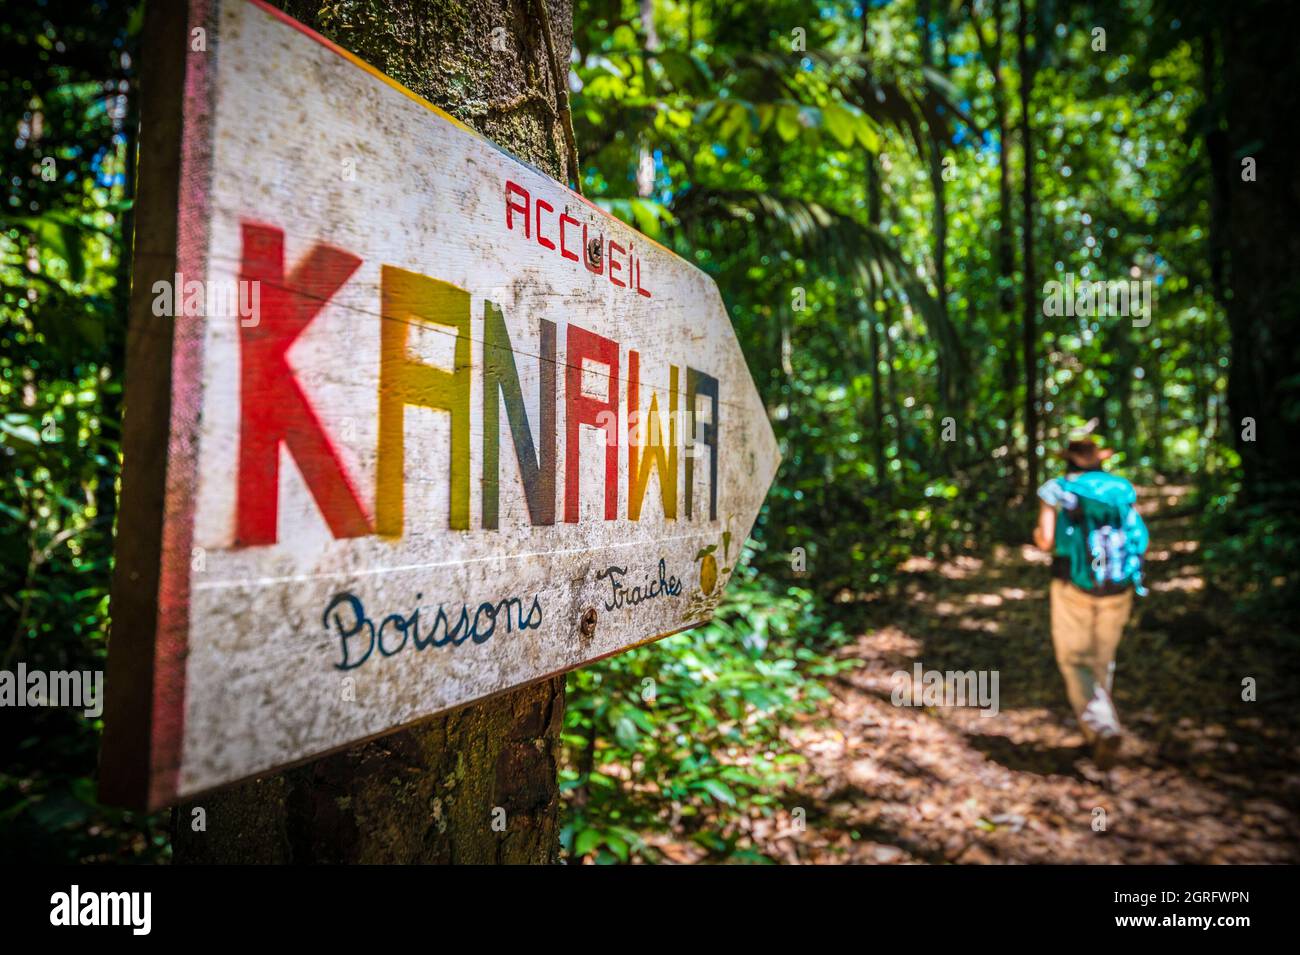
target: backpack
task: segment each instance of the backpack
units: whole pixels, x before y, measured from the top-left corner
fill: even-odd
[[[1089,471],[1073,477],[1059,479],[1063,500],[1057,519],[1054,553],[1062,562],[1069,560],[1069,580],[1082,590],[1102,595],[1119,592],[1132,585],[1140,597],[1148,592],[1142,583],[1143,556],[1148,546],[1147,528],[1135,506],[1136,493],[1131,483],[1120,477],[1100,471]]]

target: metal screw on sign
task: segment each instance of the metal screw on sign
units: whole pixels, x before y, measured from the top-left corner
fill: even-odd
[[[599,266],[603,260],[603,253],[602,240],[599,238],[594,238],[589,241],[586,248],[589,264],[593,266]]]
[[[579,629],[582,636],[589,639],[594,635],[597,623],[597,611],[593,608],[588,608],[583,613],[580,619]]]

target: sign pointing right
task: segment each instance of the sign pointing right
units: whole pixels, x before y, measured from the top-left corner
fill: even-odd
[[[165,502],[160,535],[119,551],[103,777],[107,797],[153,807],[379,735],[431,715],[707,621],[719,601],[779,463],[775,439],[714,282],[701,271],[503,151],[365,64],[261,3],[226,0],[212,19],[221,55],[195,59],[196,89],[185,99],[181,200],[164,213],[189,226],[173,255],[137,259],[133,327],[127,394],[162,390],[171,419],[129,414],[127,447],[166,447],[166,461],[126,457],[122,527],[154,525]],[[157,581],[156,614],[131,612],[141,581]],[[145,199],[139,228],[158,229],[159,203]],[[131,728],[148,731],[148,760]],[[151,183],[148,154],[139,181]]]

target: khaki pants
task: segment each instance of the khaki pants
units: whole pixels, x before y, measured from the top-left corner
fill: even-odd
[[[1065,581],[1053,579],[1050,591],[1051,629],[1056,658],[1065,683],[1069,700],[1086,738],[1092,743],[1100,734],[1118,733],[1121,728],[1110,696],[1117,649],[1132,608],[1133,594],[1131,589],[1123,593],[1099,597],[1089,595]]]

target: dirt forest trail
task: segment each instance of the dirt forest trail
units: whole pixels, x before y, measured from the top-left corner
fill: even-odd
[[[760,851],[783,863],[1293,863],[1300,860],[1300,772],[1294,747],[1298,737],[1293,673],[1281,673],[1263,642],[1231,614],[1229,602],[1205,591],[1193,516],[1180,506],[1182,488],[1143,492],[1142,505],[1152,533],[1147,578],[1152,594],[1138,601],[1119,652],[1114,695],[1126,732],[1123,754],[1109,773],[1096,768],[1068,708],[1049,639],[1045,557],[1029,547],[999,548],[989,559],[960,558],[941,565],[913,559],[897,600],[879,611],[879,622],[840,652],[860,664],[837,675],[820,712],[787,729],[787,744],[807,759],[777,818],[753,821],[750,834]],[[996,715],[982,716],[978,708],[894,706],[892,675],[919,662],[926,671],[998,670],[1000,706]],[[1242,701],[1242,679],[1257,678],[1260,702]],[[806,831],[797,826],[799,808],[806,815]]]

